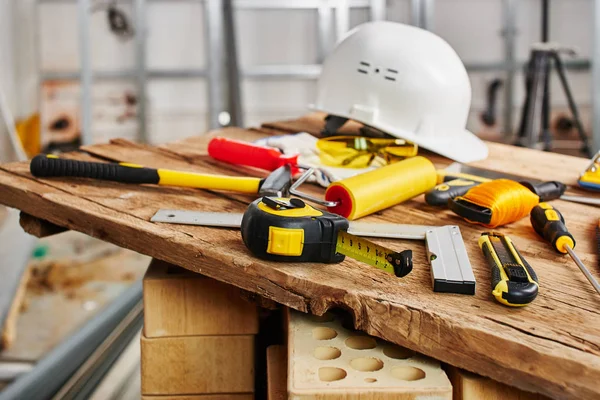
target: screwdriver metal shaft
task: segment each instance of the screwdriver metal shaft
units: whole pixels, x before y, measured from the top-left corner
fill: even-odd
[[[568,253],[573,260],[584,274],[588,280],[600,295],[600,285],[596,279],[592,276],[590,272],[587,268],[582,262],[570,246],[564,245],[563,247]]]

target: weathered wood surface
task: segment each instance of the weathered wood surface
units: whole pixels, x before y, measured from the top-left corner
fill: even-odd
[[[35,217],[21,211],[19,221],[22,228],[25,232],[38,238],[42,238],[60,233],[61,233],[67,230],[65,228]]]
[[[159,208],[243,212],[252,197],[190,189],[127,185],[78,179],[35,179],[29,174],[27,162],[0,166],[0,202],[57,225],[82,232],[221,280],[299,310],[321,314],[331,307],[342,307],[353,312],[356,326],[367,332],[446,362],[520,388],[559,398],[581,399],[600,398],[600,298],[568,257],[558,255],[536,236],[526,219],[499,230],[511,236],[520,250],[538,272],[541,286],[540,295],[530,306],[520,309],[508,308],[495,302],[490,293],[490,271],[477,245],[477,239],[484,228],[467,224],[449,212],[426,205],[420,197],[369,217],[364,220],[434,225],[459,223],[478,283],[476,296],[433,293],[423,244],[409,241],[381,241],[394,249],[413,249],[415,266],[413,272],[403,279],[393,278],[383,272],[352,260],[337,264],[285,264],[257,260],[249,254],[236,230],[152,223],[148,220]],[[207,140],[206,136],[157,147],[138,145],[121,140],[85,148],[93,158],[133,162],[149,166],[236,175],[242,170],[208,159],[204,149]],[[490,159],[476,164],[483,167],[540,179],[558,179],[571,184],[588,161],[579,158],[549,154],[490,143]],[[595,247],[593,243],[594,228],[600,213],[598,208],[556,200],[555,205],[564,213],[571,231],[578,241],[577,252],[597,277]],[[262,135],[258,130],[227,129],[221,134],[253,139]],[[304,118],[302,130],[319,130],[319,121]],[[431,156],[438,166],[450,164],[449,160]],[[90,155],[72,152],[71,158],[90,159]],[[283,132],[271,124],[267,133]],[[285,129],[294,132],[294,123],[287,122]],[[323,193],[321,189],[311,188],[314,193]]]

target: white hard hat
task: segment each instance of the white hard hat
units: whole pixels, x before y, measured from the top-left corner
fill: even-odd
[[[313,108],[334,116],[352,119],[397,137],[405,139],[434,152],[460,162],[469,162],[485,159],[488,153],[486,145],[472,133],[465,129],[471,98],[471,88],[466,69],[456,53],[449,44],[435,34],[412,26],[386,21],[364,23],[348,33],[325,60],[318,83],[317,100]]]

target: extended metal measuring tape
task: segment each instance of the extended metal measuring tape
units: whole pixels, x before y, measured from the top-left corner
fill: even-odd
[[[409,225],[386,223],[373,223],[350,221],[346,233],[354,236],[417,240],[425,240],[427,257],[431,268],[432,285],[435,292],[443,292],[465,294],[474,294],[476,282],[459,227],[454,225],[438,226]],[[152,217],[151,222],[207,226],[226,228],[241,228],[244,214],[240,213],[206,212],[161,209]],[[359,260],[361,256],[366,257],[364,248],[359,250],[355,247],[352,251],[345,249],[338,244],[337,250]]]

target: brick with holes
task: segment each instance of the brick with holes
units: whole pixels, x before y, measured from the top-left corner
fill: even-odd
[[[349,324],[345,323],[343,315],[331,311],[320,317],[289,310],[287,318],[288,344],[288,380],[287,387],[289,399],[298,400],[435,400],[452,399],[452,386],[446,374],[442,369],[439,362],[417,353],[354,330]]]

